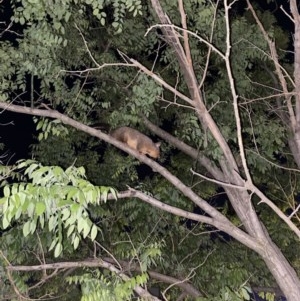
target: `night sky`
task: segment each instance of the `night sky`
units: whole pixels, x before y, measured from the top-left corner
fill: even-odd
[[[1,151],[1,162],[5,164],[11,164],[22,158],[29,158],[29,146],[33,143],[33,139],[35,130],[35,125],[33,122],[33,117],[28,115],[8,112],[3,112],[3,110],[0,114],[0,143],[5,143],[5,149]]]

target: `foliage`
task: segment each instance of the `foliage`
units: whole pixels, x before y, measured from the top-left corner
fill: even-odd
[[[54,249],[55,258],[59,256],[63,250],[63,236],[66,234],[74,248],[77,249],[81,238],[90,237],[92,241],[96,238],[99,229],[90,219],[87,209],[89,204],[95,204],[100,205],[101,196],[105,202],[108,192],[114,192],[111,188],[93,186],[91,183],[84,179],[84,169],[71,167],[65,171],[61,168],[57,166],[48,167],[29,161],[22,161],[17,166],[18,169],[25,168],[24,175],[28,177],[28,182],[15,183],[5,186],[3,191],[4,195],[0,201],[2,208],[2,229],[5,230],[14,222],[18,222],[19,226],[22,225],[23,233],[25,237],[36,232],[38,226],[42,229],[47,227],[49,232],[53,235],[51,244],[49,250]]]
[[[81,300],[109,300],[113,301],[124,300],[130,300],[132,294],[133,288],[137,285],[145,284],[147,280],[147,274],[143,274],[133,277],[129,280],[124,282],[120,281],[116,275],[110,275],[110,278],[114,281],[108,281],[108,275],[104,275],[100,273],[95,272],[93,273],[85,273],[80,276],[76,276],[70,277],[66,280],[70,284],[79,284],[82,288],[83,295]]]

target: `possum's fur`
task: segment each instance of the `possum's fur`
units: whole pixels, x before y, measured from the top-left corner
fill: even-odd
[[[156,143],[153,142],[150,138],[138,131],[129,127],[121,127],[114,130],[110,135],[119,141],[122,142],[126,144],[130,147],[145,155],[149,155],[151,157],[157,159],[160,155],[160,142]]]

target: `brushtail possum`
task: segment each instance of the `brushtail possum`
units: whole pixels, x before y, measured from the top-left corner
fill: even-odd
[[[156,143],[153,142],[150,138],[138,131],[129,127],[121,127],[114,130],[111,134],[111,136],[120,141],[126,144],[130,147],[145,155],[148,155],[153,158],[158,158],[160,154],[160,150],[159,148],[161,143],[160,142]]]

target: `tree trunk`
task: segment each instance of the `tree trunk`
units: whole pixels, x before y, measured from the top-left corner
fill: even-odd
[[[299,169],[300,167],[300,111],[300,16],[297,9],[297,4],[295,0],[292,0],[290,4],[295,26],[294,45],[294,70],[295,92],[295,107],[296,123],[294,137],[294,141],[296,146],[297,146],[294,150],[293,155],[298,166]]]
[[[270,272],[271,272],[280,288],[288,301],[300,301],[300,281],[295,271],[284,256],[279,248],[275,245],[266,233],[265,238],[266,238],[264,248],[264,253],[260,254],[267,266]]]
[[[252,249],[260,255],[266,264],[271,274],[272,274],[281,290],[285,296],[289,301],[296,301],[300,300],[300,281],[294,269],[286,259],[281,251],[271,239],[266,229],[259,219],[252,205],[251,198],[247,191],[241,191],[230,189],[224,187],[232,205],[249,235],[256,239],[257,245]]]

